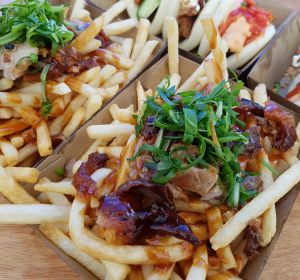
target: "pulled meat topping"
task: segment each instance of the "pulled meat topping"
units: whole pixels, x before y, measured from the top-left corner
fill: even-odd
[[[248,135],[249,142],[245,147],[243,155],[248,156],[255,156],[262,147],[262,146],[260,142],[260,137],[261,127],[257,126],[252,126],[254,127],[251,127],[245,131]]]
[[[97,170],[103,167],[108,160],[108,156],[106,154],[102,153],[95,152],[95,153],[90,154],[87,161],[82,163],[74,176],[73,180],[73,184],[77,191],[82,194],[88,196],[92,195],[97,197],[98,196],[97,189],[97,185],[95,181],[91,178],[91,175]]]
[[[259,253],[258,251],[261,246],[260,245],[262,241],[262,233],[260,221],[257,219],[250,221],[250,222],[245,232],[246,244],[244,249],[244,253],[247,255],[250,260],[256,257]]]
[[[262,118],[260,125],[262,129],[261,133],[266,136],[269,136],[273,146],[280,151],[285,152],[291,148],[294,144],[297,139],[295,121],[293,115],[279,106],[273,102],[267,102],[265,108],[258,104],[250,100],[245,99],[241,99],[241,105],[233,109],[240,114],[251,113],[255,116]],[[250,135],[252,135],[252,139],[249,144],[258,148],[258,140],[256,136],[257,132],[257,128],[251,128]],[[251,142],[251,141],[255,139],[256,144]]]
[[[263,129],[265,134],[269,136],[272,143],[274,147],[281,151],[285,152],[291,148],[294,144],[297,139],[296,128],[294,117],[288,112],[272,102],[268,102],[265,109],[265,118],[267,122]]]
[[[120,186],[116,192],[108,195],[103,196],[100,200],[100,205],[97,213],[96,228],[97,233],[109,243],[116,244],[136,244],[141,242],[150,235],[157,234],[163,234],[172,235],[178,238],[188,241],[194,245],[198,245],[199,241],[194,235],[192,231],[182,218],[176,214],[171,191],[166,185],[157,185],[144,180],[138,180],[134,181],[129,181]]]
[[[238,107],[234,108],[235,111],[241,114],[250,112],[251,113],[256,116],[264,118],[264,107],[259,104],[247,99],[242,98],[240,101],[240,105]]]

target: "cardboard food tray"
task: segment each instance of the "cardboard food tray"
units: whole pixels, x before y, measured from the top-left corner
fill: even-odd
[[[126,107],[133,103],[136,107],[136,84],[139,79],[146,90],[149,88],[155,89],[159,83],[168,73],[168,69],[167,56],[165,56],[122,91],[108,103],[104,105],[103,109],[77,131],[67,142],[60,146],[57,154],[49,157],[40,164],[38,168],[41,172],[40,177],[47,177],[54,181],[59,179],[54,172],[55,167],[62,166],[72,158],[79,158],[89,147],[94,142],[87,137],[86,128],[90,125],[108,123],[112,121],[109,111],[109,106],[114,103],[118,104],[121,108]],[[241,276],[244,280],[253,280],[258,279],[269,257],[292,207],[300,188],[296,187],[276,204],[277,214],[277,232],[270,245],[261,251],[259,256],[252,261],[249,262]],[[40,233],[40,235],[54,251],[76,271],[84,279],[97,279],[91,273],[65,254]],[[198,64],[182,56],[180,58],[180,65],[182,81],[186,80],[193,72],[197,68]]]
[[[146,70],[158,60],[163,54],[166,48],[166,43],[161,39],[157,37],[150,34],[149,37],[150,40],[156,40],[160,43],[158,45],[152,54],[149,61],[145,66],[137,75],[137,76],[144,72]],[[102,14],[104,10],[90,3],[88,3],[86,7],[86,8],[91,14],[91,18],[95,18]],[[56,5],[60,5],[62,4],[66,5],[70,5],[71,8],[74,1],[52,0],[51,2]],[[123,35],[131,38],[135,38],[136,36],[137,31],[136,29],[132,29],[132,30],[126,33]],[[39,158],[37,159],[35,158],[32,164],[32,165],[36,166],[46,158]],[[53,154],[57,153],[58,148],[53,149]],[[130,83],[133,79],[127,83],[124,87]],[[25,163],[26,167],[27,165],[27,160]]]
[[[274,18],[273,24],[275,25],[277,32],[268,44],[254,57],[246,64],[240,68],[235,71],[239,76],[245,77],[249,72],[259,57],[263,55],[265,51],[269,49],[276,38],[277,34],[279,34],[291,20],[295,14],[292,9],[283,4],[285,3],[272,0],[256,0],[258,6],[268,10],[272,11]],[[88,2],[93,4],[99,7],[104,10],[108,10],[111,5],[119,1],[117,0],[87,0]],[[197,49],[187,53],[189,53],[189,58],[197,62],[198,63],[202,61],[201,57],[196,54]],[[128,18],[126,11],[121,14],[122,18]]]
[[[294,15],[294,17],[287,25],[286,27],[278,36],[272,47],[273,48],[268,49],[264,54],[258,61],[249,74],[248,79],[249,87],[253,89],[259,83],[264,83],[267,87],[271,98],[284,105],[287,106],[294,111],[300,114],[300,107],[291,102],[284,98],[284,95],[281,95],[274,93],[273,88],[275,82],[279,82],[284,75],[287,69],[291,64],[293,55],[295,55],[297,50],[300,45],[300,13]]]

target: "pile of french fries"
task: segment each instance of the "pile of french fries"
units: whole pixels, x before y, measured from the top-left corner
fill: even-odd
[[[180,199],[175,200],[176,211],[190,226],[196,237],[201,241],[201,245],[195,248],[183,241],[173,237],[167,237],[156,241],[155,245],[111,245],[96,235],[93,223],[85,213],[86,207],[97,208],[100,203],[95,199],[85,200],[77,192],[72,183],[72,176],[55,182],[43,177],[38,181],[39,173],[35,168],[12,167],[0,167],[0,191],[8,200],[17,205],[0,204],[0,224],[40,224],[40,230],[55,244],[68,255],[73,258],[101,279],[159,280],[202,279],[214,280],[223,279],[237,279],[249,260],[243,251],[245,244],[243,232],[251,220],[255,219],[262,224],[263,238],[263,246],[267,246],[276,232],[276,220],[275,203],[300,181],[300,162],[297,157],[300,144],[300,125],[297,129],[298,139],[294,147],[283,155],[284,162],[279,165],[283,173],[277,178],[264,166],[260,166],[264,190],[239,211],[221,205],[217,207],[200,200],[192,200],[188,203]],[[111,104],[109,110],[113,121],[108,124],[91,125],[87,129],[87,135],[95,141],[84,154],[73,164],[72,173],[74,175],[82,163],[87,161],[88,155],[94,152],[105,153],[112,159],[120,160],[120,167],[106,167],[96,170],[90,177],[96,182],[100,194],[104,195],[112,192],[129,179],[130,168],[127,159],[133,156],[137,141],[134,127],[136,120],[135,115],[141,112],[144,101],[155,93],[154,89],[145,89],[139,81],[136,85],[137,103],[121,109],[117,104]],[[217,43],[210,56],[204,61],[187,81],[181,83],[178,50],[173,44],[169,44],[169,64],[170,86],[175,86],[178,91],[193,89],[211,83],[217,83],[227,77],[225,53],[218,33],[211,18],[206,18],[202,21],[208,40],[212,35]],[[240,92],[240,97],[250,99],[262,105],[268,100],[265,85],[259,85],[252,95],[245,89]],[[178,35],[176,20],[166,18],[168,41],[175,42]],[[272,147],[268,139],[263,139],[262,158],[268,162],[268,153]],[[34,189],[41,194],[34,198],[20,183],[34,183]],[[107,179],[114,171],[117,177],[116,184]]]
[[[42,105],[41,94],[41,83],[15,83],[5,78],[0,79],[0,166],[15,166],[21,164],[25,166],[31,166],[37,158],[33,156],[38,152],[41,158],[53,153],[53,138],[59,136],[63,139],[67,138],[89,119],[110,99],[126,84],[136,76],[151,59],[154,52],[159,44],[159,40],[148,40],[149,23],[146,19],[138,20],[113,21],[121,12],[125,10],[128,4],[126,0],[117,3],[96,19],[92,20],[88,11],[84,9],[85,1],[77,0],[71,12],[70,20],[78,19],[90,23],[89,27],[70,43],[79,53],[88,57],[92,52],[96,50],[105,63],[102,67],[95,67],[82,72],[76,76],[64,76],[57,81],[47,81],[46,89],[48,97],[52,104],[52,112],[46,117],[41,116],[39,112]],[[101,49],[101,41],[95,38],[102,29],[113,43],[106,48]],[[134,40],[125,33],[134,28],[138,29]]]

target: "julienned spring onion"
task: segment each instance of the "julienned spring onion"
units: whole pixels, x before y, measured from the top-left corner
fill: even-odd
[[[238,114],[232,108],[239,105],[238,94],[244,83],[239,81],[233,88],[228,82],[223,82],[216,86],[209,95],[194,91],[183,92],[175,94],[175,87],[169,87],[168,83],[157,88],[157,96],[147,98],[144,104],[143,109],[137,120],[136,130],[139,135],[145,125],[155,126],[158,134],[156,141],[153,145],[147,144],[142,145],[135,158],[144,152],[152,156],[152,160],[147,161],[145,166],[153,171],[154,175],[151,179],[155,182],[164,184],[174,178],[177,172],[186,170],[192,167],[207,167],[211,165],[218,167],[221,183],[226,186],[227,194],[227,202],[229,206],[236,207],[254,196],[255,192],[245,190],[242,183],[242,171],[237,157],[243,153],[244,145],[248,143],[247,135],[238,131],[233,127],[245,127],[244,123],[238,119]],[[191,145],[199,149],[196,154],[188,152]],[[163,100],[163,105],[159,100]]]
[[[0,7],[0,46],[9,43],[21,43],[27,40],[32,46],[41,47],[51,47],[52,55],[56,52],[59,46],[64,47],[65,43],[71,41],[74,35],[70,30],[68,30],[64,23],[64,14],[65,6],[53,6],[46,0],[17,0],[9,4],[4,5]]]
[[[52,110],[52,105],[47,96],[46,91],[46,86],[47,76],[50,66],[51,65],[47,64],[42,71],[41,74],[40,79],[41,77],[41,86],[42,104],[42,108],[41,112],[43,116],[47,116]]]

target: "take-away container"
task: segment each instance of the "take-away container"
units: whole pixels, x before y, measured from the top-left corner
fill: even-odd
[[[296,52],[300,46],[300,13],[294,15],[294,17],[280,33],[273,44],[271,48],[266,51],[261,57],[248,75],[248,79],[249,87],[253,89],[258,83],[264,83],[267,87],[271,98],[284,105],[288,107],[294,111],[300,114],[300,107],[293,103],[287,100],[285,97],[287,93],[285,92],[280,92],[280,94],[276,94],[273,90],[275,83],[280,81],[284,75],[287,69],[292,63],[292,59]]]
[[[259,57],[267,50],[271,47],[276,37],[293,17],[295,14],[291,8],[283,4],[285,3],[273,0],[257,0],[256,2],[258,6],[270,11],[271,11],[274,17],[273,23],[276,28],[276,33],[269,43],[256,55],[248,62],[243,66],[236,70],[236,73],[240,76],[245,77],[249,72]],[[87,0],[88,2],[93,4],[99,7],[104,10],[108,9],[119,0]],[[197,62],[201,62],[202,61],[201,57],[196,54],[198,47],[194,51],[188,52],[191,59]],[[121,14],[122,19],[129,17],[126,11]]]
[[[140,81],[145,89],[155,89],[160,82],[168,73],[168,69],[167,56],[165,56],[140,76],[127,87],[125,88],[99,111],[94,117],[85,124],[67,141],[58,147],[57,154],[50,156],[37,167],[41,172],[40,178],[47,177],[54,181],[59,179],[54,171],[56,167],[61,167],[71,159],[80,157],[90,146],[94,142],[88,136],[86,132],[87,127],[91,125],[108,123],[112,121],[109,111],[110,105],[116,103],[122,108],[126,107],[133,103],[136,107],[137,100],[136,95],[136,87],[137,81]],[[262,249],[259,256],[252,261],[248,263],[241,276],[244,280],[254,280],[258,279],[269,257],[292,207],[298,193],[299,187],[297,186],[276,204],[277,216],[277,231],[275,236],[267,248]],[[84,279],[96,279],[91,273],[65,254],[40,233],[41,236],[54,251],[65,261]],[[199,65],[196,63],[180,55],[180,74],[182,77],[182,81],[185,81]]]
[[[160,38],[157,37],[150,34],[149,35],[148,40],[154,40],[158,41],[158,45],[155,49],[153,53],[151,55],[149,61],[145,66],[137,75],[137,76],[147,69],[152,65],[162,56],[165,49],[166,49],[166,45],[164,41]],[[88,3],[85,8],[91,13],[91,18],[95,18],[101,15],[104,11],[104,10],[92,4]],[[35,165],[44,160],[44,158],[39,158],[38,154],[36,153],[30,160],[29,162],[26,160],[23,165],[28,166],[29,164],[31,165]],[[53,0],[52,3],[56,5],[62,5],[60,4],[69,5],[72,7],[74,1]],[[133,29],[128,32],[123,34],[125,35],[124,36],[134,39],[135,39],[137,31],[136,29]],[[56,147],[53,152],[55,154],[57,150]],[[128,85],[131,81],[124,85],[124,86]]]

